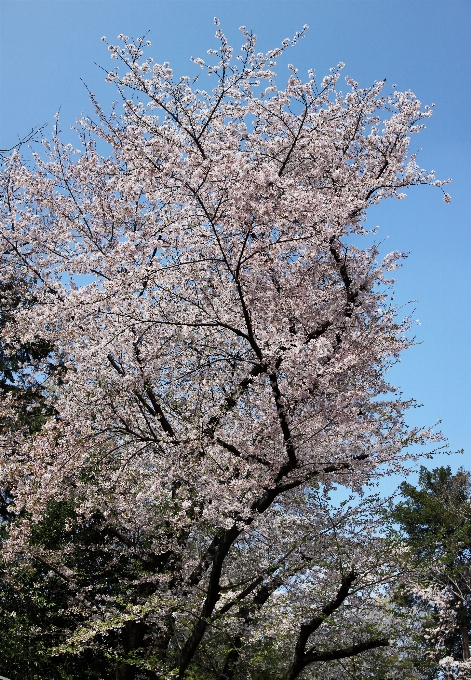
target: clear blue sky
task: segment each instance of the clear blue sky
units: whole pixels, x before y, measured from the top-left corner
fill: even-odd
[[[418,160],[423,168],[435,169],[439,178],[453,177],[451,206],[442,201],[440,191],[425,187],[410,191],[407,201],[387,201],[369,216],[368,226],[380,225],[379,238],[389,237],[383,249],[411,252],[399,276],[397,301],[416,300],[414,316],[422,321],[415,334],[422,344],[410,350],[392,371],[391,380],[425,406],[409,416],[410,423],[430,424],[440,419],[452,450],[465,448],[465,456],[439,457],[426,465],[449,463],[455,470],[460,464],[471,469],[471,116],[471,0],[4,0],[0,0],[1,59],[0,64],[0,148],[8,147],[33,127],[49,121],[50,128],[59,106],[64,131],[84,111],[90,111],[81,77],[104,105],[113,100],[113,87],[104,83],[104,75],[94,63],[110,66],[108,51],[99,38],[104,34],[112,43],[120,32],[135,37],[149,31],[152,56],[158,61],[170,61],[176,75],[194,72],[189,56],[203,56],[214,43],[213,16],[218,16],[228,37],[238,45],[240,41],[238,28],[242,23],[259,35],[261,50],[273,47],[308,23],[307,35],[278,66],[279,82],[287,78],[287,61],[294,63],[305,74],[312,66],[320,77],[340,61],[346,62],[345,72],[365,86],[378,79],[386,78],[389,84],[414,91],[423,103],[436,104],[434,116],[413,144],[422,147]]]

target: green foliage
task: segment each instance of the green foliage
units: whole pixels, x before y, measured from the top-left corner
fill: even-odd
[[[15,401],[15,423],[5,422],[1,423],[2,427],[24,426],[32,433],[39,431],[46,420],[53,412],[52,406],[46,403],[43,385],[45,378],[56,374],[57,380],[61,380],[63,368],[53,355],[53,346],[46,340],[39,338],[33,342],[19,343],[6,340],[4,336],[5,327],[10,324],[10,333],[14,333],[13,316],[16,310],[33,305],[35,301],[30,292],[32,282],[19,280],[0,284],[0,396],[12,395]],[[39,365],[41,369],[38,374]]]
[[[439,559],[445,562],[448,568],[453,569],[459,559],[467,559],[471,544],[471,474],[461,469],[453,476],[450,467],[439,467],[432,471],[421,466],[418,488],[404,481],[399,487],[404,500],[396,504],[391,516],[400,526],[409,544],[414,550],[414,555],[419,559]]]
[[[39,564],[18,564],[13,573],[10,567],[8,577],[4,571],[0,580],[0,672],[12,680],[72,680],[79,677],[85,680],[113,677],[106,673],[106,660],[89,652],[78,657],[60,659],[51,655],[51,649],[63,639],[64,633],[71,626],[73,615],[65,613],[69,596],[68,588],[60,578],[46,578],[47,570],[44,566]],[[43,586],[47,581],[47,588]]]
[[[0,673],[14,680],[71,680],[78,675],[69,664],[58,663],[49,653],[51,646],[63,635],[62,630],[71,625],[64,613],[69,595],[67,587],[60,578],[48,578],[45,589],[47,569],[39,563],[33,564],[24,562],[13,565],[0,564]],[[22,344],[7,341],[4,334],[5,328],[13,319],[13,312],[17,309],[34,303],[28,282],[19,280],[0,284],[0,398],[4,399],[8,395],[13,401],[12,415],[3,418],[0,424],[1,431],[23,428],[31,434],[39,431],[46,420],[53,412],[53,407],[46,400],[46,393],[43,386],[44,379],[55,374],[60,380],[60,372],[53,356],[53,347],[42,339]],[[46,520],[36,528],[35,541],[45,547],[57,541],[64,526],[65,517],[71,510],[61,507],[52,508]],[[11,518],[9,508],[12,499],[8,488],[0,488],[0,540],[4,536]],[[103,676],[87,672],[81,676],[89,679]]]
[[[417,613],[417,643],[427,651],[431,659],[441,647],[441,656],[450,656],[457,660],[467,657],[468,631],[471,626],[471,473],[461,468],[454,476],[449,467],[439,467],[431,471],[421,466],[418,487],[405,482],[400,485],[402,499],[392,510],[391,519],[399,525],[400,536],[409,548],[408,558],[416,572],[418,585],[423,586],[431,585],[442,593],[444,598],[448,598],[451,614],[444,618],[443,606],[435,599],[428,600],[413,588],[401,588],[395,596],[399,604],[415,607]],[[439,670],[436,665],[430,672],[430,677],[439,677]]]
[[[140,577],[144,572],[141,564],[132,558],[115,536],[107,531],[104,519],[98,514],[90,517],[87,523],[77,524],[73,504],[52,500],[40,522],[35,525],[32,532],[31,543],[38,551],[39,559],[5,568],[0,578],[0,673],[4,672],[12,680],[112,680],[121,679],[119,667],[123,667],[123,679],[134,678],[134,674],[127,674],[130,668],[146,665],[140,650],[127,648],[126,643],[142,633],[142,624],[131,622],[120,623],[120,619],[126,616],[125,595],[129,582]],[[84,623],[87,611],[95,602],[87,602],[86,591],[93,583],[95,596],[102,597],[112,596],[123,601],[122,611],[116,610],[116,627],[109,625],[98,631],[92,644],[84,649],[69,645],[65,653],[57,653],[73,630],[79,630]],[[50,565],[39,558],[43,551],[54,551],[66,545],[70,550],[69,568],[74,574],[74,580],[68,582],[51,572]],[[15,638],[15,645],[7,644],[11,636]],[[147,677],[144,671],[139,677]]]

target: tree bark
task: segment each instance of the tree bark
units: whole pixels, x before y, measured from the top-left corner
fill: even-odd
[[[142,622],[129,621],[124,628],[124,635],[123,646],[125,654],[138,649],[142,644],[145,632],[145,624]],[[115,680],[134,680],[137,671],[136,666],[124,662],[120,662],[115,669]]]
[[[304,658],[297,663],[292,665],[285,676],[284,680],[295,680],[306,666],[310,665],[317,662],[338,660],[353,657],[358,655],[365,651],[381,647],[389,646],[389,641],[385,638],[379,638],[356,644],[349,647],[323,652],[319,652],[313,651],[306,654]]]
[[[470,645],[468,628],[466,624],[460,624],[460,630],[462,642],[462,652],[463,660],[466,661],[470,659]]]
[[[242,641],[239,636],[234,639],[234,646],[229,652],[226,658],[224,667],[219,679],[220,680],[232,680],[236,669],[236,665],[239,658],[240,653],[240,649],[242,645]]]
[[[470,646],[468,625],[465,606],[465,602],[461,601],[460,600],[457,615],[462,645],[462,656],[464,662],[470,659]]]

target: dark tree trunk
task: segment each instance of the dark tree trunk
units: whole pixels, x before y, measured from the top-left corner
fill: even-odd
[[[146,627],[144,623],[131,621],[126,624],[123,630],[123,648],[125,655],[140,648],[142,645]],[[115,674],[115,680],[134,680],[137,671],[136,666],[122,662],[116,667]]]
[[[236,669],[236,665],[239,658],[240,653],[239,651],[242,645],[242,641],[240,637],[236,637],[234,641],[234,647],[230,651],[226,658],[225,664],[219,680],[232,680]]]
[[[465,604],[462,600],[460,603],[459,601],[458,616],[458,620],[461,638],[462,646],[462,657],[464,661],[470,660],[470,643],[469,638],[468,623],[466,613]]]
[[[470,659],[470,647],[469,634],[468,630],[467,625],[461,623],[460,628],[462,643],[462,652],[463,660],[465,661]]]

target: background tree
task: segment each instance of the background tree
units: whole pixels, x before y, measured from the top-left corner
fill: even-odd
[[[76,676],[82,670],[74,662],[51,660],[48,650],[64,637],[62,631],[71,625],[71,615],[64,614],[69,600],[68,589],[62,580],[51,578],[50,569],[37,560],[32,562],[21,559],[13,566],[1,560],[0,566],[0,674],[31,680],[38,678],[67,678]],[[32,279],[21,277],[4,267],[5,278],[0,285],[0,397],[2,404],[0,411],[0,430],[5,448],[3,455],[8,457],[14,452],[7,444],[21,432],[25,439],[33,436],[54,413],[54,391],[62,379],[63,367],[51,344],[39,338],[23,343],[16,337],[14,319],[19,309],[32,307],[35,302]],[[13,499],[10,485],[0,488],[0,540],[4,540],[15,517],[10,508]],[[60,530],[63,521],[60,508],[54,508],[42,528],[42,534],[50,543]],[[100,677],[92,671],[100,666],[96,659],[88,658],[84,677]],[[4,193],[9,180],[8,172],[6,168],[0,185]],[[3,261],[8,260],[9,252],[3,252]],[[5,332],[8,325],[8,338]],[[42,369],[38,374],[39,363]]]
[[[444,657],[450,661],[462,660],[461,673],[469,672],[470,647],[469,642],[469,631],[471,624],[471,474],[462,468],[453,476],[450,467],[439,467],[431,471],[421,466],[417,487],[405,481],[400,487],[403,500],[396,504],[392,513],[393,520],[397,522],[409,548],[409,558],[414,562],[418,572],[418,584],[408,592],[412,602],[427,615],[423,640],[430,654],[437,662]],[[432,674],[435,678],[444,672],[436,665]],[[456,673],[460,673],[460,664],[454,664]]]
[[[284,91],[275,86],[273,67],[290,42],[265,54],[256,52],[255,36],[242,28],[245,42],[236,58],[219,29],[214,65],[195,60],[216,81],[210,91],[192,88],[187,77],[175,83],[170,66],[143,59],[144,39],[132,43],[124,35],[109,51],[127,70],[107,74],[124,98],[125,114],[106,117],[95,101],[97,119],[79,122],[80,149],[61,143],[58,127],[31,169],[15,152],[8,161],[0,233],[7,269],[34,278],[35,307],[15,310],[14,326],[23,344],[43,337],[60,355],[67,370],[49,402],[55,413],[33,437],[11,429],[5,435],[2,478],[12,497],[4,560],[41,562],[54,584],[59,579],[67,586],[70,627],[55,654],[95,653],[111,657],[115,679],[187,677],[204,671],[221,680],[246,677],[248,669],[264,677],[274,664],[280,678],[333,673],[353,659],[371,675],[378,664],[401,656],[393,621],[381,614],[381,595],[394,569],[385,559],[373,520],[352,517],[339,536],[330,528],[319,490],[339,483],[353,489],[402,466],[408,445],[439,440],[429,429],[408,429],[403,414],[414,402],[400,400],[386,380],[386,371],[408,345],[409,319],[399,319],[389,297],[390,273],[402,256],[394,252],[378,263],[378,247],[359,248],[367,207],[416,184],[441,184],[408,154],[409,138],[432,112],[410,92],[383,96],[384,81],[364,90],[348,77],[346,94],[336,90],[342,64],[318,85],[312,72],[305,83],[293,72]]]

